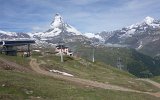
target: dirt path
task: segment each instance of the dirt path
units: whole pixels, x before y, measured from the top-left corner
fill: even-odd
[[[31,58],[30,65],[32,70],[40,74],[42,74],[47,76],[51,76],[55,78],[64,80],[72,82],[83,85],[88,86],[100,88],[104,89],[108,89],[122,91],[134,92],[139,93],[149,94],[153,96],[160,97],[160,92],[156,93],[143,92],[131,89],[118,86],[105,83],[97,82],[98,81],[93,81],[85,79],[78,78],[65,76],[57,74],[47,71],[40,69],[39,65],[36,60],[36,59]],[[0,57],[0,61],[1,61],[12,67],[13,67],[18,70],[24,72],[33,72],[30,69],[23,67],[20,65],[16,63],[12,62]],[[154,85],[159,88],[160,88],[160,84],[151,80],[147,79],[149,80],[143,79],[139,79],[145,81],[146,81]]]
[[[72,77],[65,76],[57,74],[47,71],[40,69],[39,65],[37,64],[36,59],[32,59],[30,63],[32,69],[36,72],[44,75],[51,76],[55,78],[61,79],[69,81],[80,84],[88,86],[96,87],[105,89],[109,89],[122,91],[137,92],[141,92],[139,91],[138,91],[122,87],[108,84],[101,83],[96,81],[94,81],[83,79]]]
[[[114,85],[101,83],[102,82],[93,81],[85,79],[77,78],[73,77],[69,77],[61,75],[60,75],[50,72],[40,69],[39,65],[36,61],[36,59],[31,59],[31,60],[30,64],[32,69],[36,72],[40,74],[46,75],[47,76],[51,76],[55,78],[69,81],[79,84],[89,86],[100,88],[107,89],[122,91],[126,91],[131,92],[141,93],[148,94],[153,96],[160,97],[160,93],[159,92],[157,93],[143,92],[135,90],[122,87]]]
[[[140,80],[150,83],[158,88],[160,88],[160,84],[156,82],[149,79],[138,79],[136,80]],[[160,92],[156,92],[158,93],[152,93],[152,95],[159,97],[160,97]]]
[[[150,83],[158,88],[160,88],[160,83],[158,83],[149,79],[137,79],[140,80]]]
[[[122,91],[126,91],[131,92],[141,93],[148,94],[153,96],[160,97],[160,92],[154,93],[147,92],[143,92],[136,90],[131,89],[118,86],[104,83],[99,82],[95,81],[93,81],[85,79],[78,78],[65,76],[56,74],[51,72],[40,69],[39,65],[36,60],[37,59],[33,59],[32,57],[30,64],[31,68],[36,72],[40,74],[46,75],[47,76],[51,76],[55,78],[64,80],[73,82],[79,84],[89,86],[100,88],[107,89]],[[160,88],[159,85],[160,87],[159,83],[157,83],[153,81],[149,80],[144,80],[146,81],[156,86],[156,87]]]

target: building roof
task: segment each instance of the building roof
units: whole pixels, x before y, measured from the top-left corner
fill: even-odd
[[[23,45],[34,44],[35,42],[35,40],[2,40],[1,42],[0,40],[0,45],[7,46],[18,46]]]
[[[56,48],[59,49],[66,49],[69,48],[64,45],[57,45]]]

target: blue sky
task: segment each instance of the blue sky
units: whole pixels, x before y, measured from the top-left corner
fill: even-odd
[[[95,32],[93,33],[99,32],[104,30],[109,31],[119,29],[126,26],[136,23],[143,20],[146,16],[150,16],[156,19],[160,19],[160,0],[0,0],[0,30],[8,31],[25,32],[45,31],[46,30],[50,27],[50,23],[51,23],[56,13],[60,13],[64,20],[64,21],[78,29],[79,31],[84,32]]]

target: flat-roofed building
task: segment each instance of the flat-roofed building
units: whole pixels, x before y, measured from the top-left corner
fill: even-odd
[[[25,46],[26,45],[27,46],[27,50],[25,50],[25,53],[27,53],[27,56],[30,56],[31,52],[30,54],[30,45],[35,43],[35,40],[2,40],[0,41],[1,49],[1,53],[5,53],[6,55],[10,55],[14,56],[17,55],[18,50],[17,47],[20,46]]]

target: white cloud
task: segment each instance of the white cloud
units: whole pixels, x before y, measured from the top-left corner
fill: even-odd
[[[158,0],[129,0],[125,2],[123,2],[123,4],[121,6],[117,7],[112,7],[114,8],[110,10],[113,11],[118,11],[116,12],[121,11],[121,12],[132,11],[140,12],[147,11],[149,9],[151,9],[155,6],[160,6],[160,1]]]
[[[80,18],[89,17],[91,14],[89,12],[85,12],[81,11],[83,12],[78,12],[73,14],[72,16]]]
[[[85,5],[93,3],[100,1],[102,0],[70,0],[71,3],[78,5]]]
[[[159,3],[159,0],[132,0],[128,2],[127,1],[126,6],[127,8],[135,10],[138,9],[149,8],[153,6],[158,3]]]
[[[43,32],[47,30],[48,29],[50,28],[47,26],[40,26],[42,27],[38,26],[33,26],[32,28],[32,32]]]
[[[64,16],[64,21],[74,26],[78,29],[83,32],[87,31],[90,32],[98,32],[102,30],[108,30],[108,31],[122,28],[123,27],[133,24],[142,20],[143,20],[143,18],[147,16],[151,16],[155,18],[159,18],[160,14],[158,13],[160,8],[160,0],[28,0],[20,1],[22,0],[17,0],[13,6],[11,6],[12,4],[8,5],[3,8],[4,5],[1,4],[0,8],[2,8],[1,15],[2,15],[0,24],[3,23],[10,25],[13,25],[17,27],[21,27],[22,26],[29,30],[30,29],[33,31],[45,31],[48,29],[47,25],[49,26],[50,22],[53,20],[52,16],[58,12]],[[21,6],[26,5],[25,8]]]

